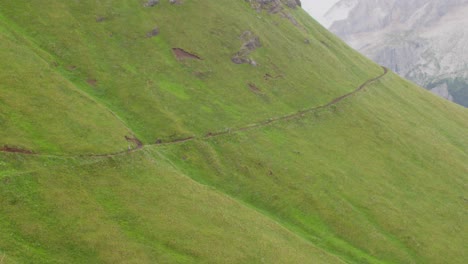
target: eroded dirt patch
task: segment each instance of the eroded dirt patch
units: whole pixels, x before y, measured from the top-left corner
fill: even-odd
[[[186,51],[180,48],[174,48],[172,49],[173,53],[178,60],[187,59],[193,59],[202,60],[202,58],[197,55]]]
[[[249,83],[248,86],[251,91],[257,94],[261,94],[262,92],[260,88],[258,87],[253,83]]]
[[[107,17],[101,16],[97,16],[96,18],[96,22],[99,23],[103,22],[107,20]]]
[[[92,86],[93,86],[93,87],[97,85],[97,80],[95,79],[87,79],[87,83]]]
[[[207,71],[203,72],[201,71],[196,71],[192,73],[194,74],[193,75],[197,77],[198,78],[203,80],[209,78],[212,74],[212,72],[211,71]]]
[[[283,78],[283,75],[281,74],[274,76],[268,73],[264,75],[264,79],[265,81],[278,79]]]
[[[30,150],[25,149],[17,147],[16,147],[5,145],[6,146],[0,147],[0,151],[5,152],[13,153],[30,154],[34,154],[34,152]]]
[[[125,136],[125,139],[129,142],[135,144],[137,148],[141,148],[143,147],[143,143],[137,138],[133,136],[134,137],[130,136]]]

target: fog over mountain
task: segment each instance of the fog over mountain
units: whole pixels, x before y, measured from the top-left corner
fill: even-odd
[[[390,68],[400,74],[439,95],[464,106],[468,106],[468,15],[468,0],[342,0],[335,4],[325,15],[325,25],[330,25],[329,29],[342,38],[349,44],[375,61]]]
[[[331,7],[336,4],[340,0],[301,0],[302,6],[302,8],[306,11],[315,19],[319,22],[326,27],[330,26],[329,25],[325,19],[324,16]]]

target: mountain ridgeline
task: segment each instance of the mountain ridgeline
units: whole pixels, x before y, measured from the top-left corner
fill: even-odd
[[[466,109],[435,96],[365,58],[318,24],[301,9],[299,1],[280,0],[60,1],[19,1],[0,1],[0,231],[0,263],[402,263],[466,263],[466,192],[468,149],[468,113]]]
[[[468,54],[467,50],[468,42],[468,20],[466,15],[468,11],[468,0],[432,0],[428,1],[418,0],[409,1],[399,0],[341,0],[326,15],[331,31],[341,37],[349,44],[376,62],[386,66],[403,76],[428,89],[440,96],[464,106],[468,107]]]

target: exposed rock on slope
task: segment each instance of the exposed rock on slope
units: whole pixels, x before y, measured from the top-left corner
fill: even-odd
[[[159,5],[159,0],[149,0],[143,5],[146,7],[152,7],[157,5],[158,3]],[[169,0],[169,3],[172,4],[182,4],[182,0]]]
[[[159,0],[150,0],[143,5],[146,7],[152,7],[158,4],[159,2]]]
[[[375,61],[388,67],[405,77],[431,90],[438,95],[468,107],[468,16],[468,0],[416,0],[412,1],[394,0],[344,0],[337,3],[326,15],[327,19],[332,22],[330,30],[341,37],[350,45],[368,56]]]
[[[293,9],[299,6],[300,8],[301,4],[300,0],[245,0],[248,2],[252,5],[255,9],[260,10],[262,9],[267,10],[271,13],[277,13],[283,10],[283,4]]]
[[[262,46],[259,37],[255,35],[251,32],[249,31],[245,31],[240,37],[244,42],[239,52],[236,53],[232,59],[231,59],[233,63],[238,64],[245,64],[243,63],[250,64],[256,67],[257,63],[253,60],[247,56],[253,51]]]

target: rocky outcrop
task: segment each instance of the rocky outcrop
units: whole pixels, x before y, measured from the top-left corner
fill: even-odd
[[[257,64],[253,59],[249,58],[250,53],[262,46],[259,37],[254,34],[250,31],[245,31],[240,37],[243,42],[241,49],[231,58],[231,61],[236,64],[249,64],[254,66],[258,65]]]
[[[262,10],[266,10],[271,13],[277,13],[281,12],[284,8],[284,6],[294,9],[298,7],[301,7],[301,3],[300,0],[247,0],[245,1],[250,3],[252,7],[258,11]]]
[[[295,9],[302,6],[301,1],[299,0],[246,0],[244,1],[249,2],[252,7],[259,12],[264,10],[272,14],[278,14],[282,17],[289,20],[292,24],[299,28],[303,29],[302,27],[290,12],[287,11],[287,9]]]
[[[143,5],[146,7],[152,7],[158,4],[159,2],[159,0],[149,0]]]
[[[288,7],[292,8],[301,7],[302,5],[300,0],[283,0],[282,2],[288,6]]]
[[[149,31],[146,35],[146,37],[150,38],[155,36],[159,35],[159,29],[157,28],[152,29],[154,30]]]
[[[158,3],[159,5],[159,0],[149,0],[143,5],[146,7],[152,7],[157,5]],[[182,0],[169,0],[169,3],[174,5],[178,5],[182,4]]]
[[[430,91],[435,94],[448,100],[453,101],[453,96],[449,93],[448,86],[446,83],[444,83],[436,87],[431,89]]]

